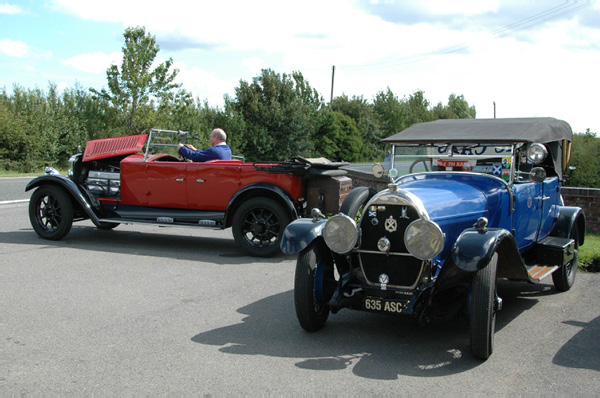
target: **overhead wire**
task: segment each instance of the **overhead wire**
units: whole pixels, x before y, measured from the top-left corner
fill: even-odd
[[[489,33],[495,38],[502,38],[530,28],[556,18],[573,13],[594,3],[595,0],[587,0],[581,4],[576,0],[574,2],[566,1],[559,6],[553,7],[534,15],[492,31]],[[387,69],[419,62],[435,56],[446,55],[463,51],[468,49],[472,46],[466,43],[461,43],[414,56],[383,62],[361,65],[340,65],[337,67],[347,70],[358,70]]]

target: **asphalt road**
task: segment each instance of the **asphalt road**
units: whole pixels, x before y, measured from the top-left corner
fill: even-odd
[[[98,230],[89,222],[76,223],[67,238],[57,242],[38,239],[27,218],[27,203],[0,203],[0,334],[0,395],[50,394],[340,394],[379,395],[387,394],[484,395],[600,394],[600,286],[597,274],[578,274],[573,290],[558,295],[551,284],[500,283],[499,290],[505,306],[498,316],[495,351],[486,363],[470,357],[467,324],[459,321],[419,326],[414,320],[345,310],[331,316],[324,330],[310,334],[303,331],[296,321],[293,303],[294,257],[282,256],[264,260],[247,257],[238,250],[229,231],[123,225],[111,231]],[[4,192],[5,181],[0,179],[0,191]]]

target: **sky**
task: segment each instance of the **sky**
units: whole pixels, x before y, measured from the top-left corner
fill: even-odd
[[[333,87],[333,95],[357,96],[372,101],[377,93],[389,89],[401,99],[421,89],[432,107],[440,102],[446,105],[450,94],[463,95],[469,104],[476,106],[477,118],[553,117],[567,121],[575,132],[600,131],[600,3],[593,0],[307,0],[298,1],[278,0],[102,0],[0,0],[0,87],[12,92],[14,86],[47,91],[51,83],[60,89],[79,88],[107,88],[106,69],[112,64],[121,65],[124,30],[128,27],[144,26],[160,46],[157,63],[172,58],[182,88],[214,107],[222,107],[224,94],[233,97],[241,79],[250,83],[266,67],[280,74],[298,71],[329,102]]]

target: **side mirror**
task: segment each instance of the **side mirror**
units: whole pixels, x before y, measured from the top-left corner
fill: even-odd
[[[535,183],[540,183],[546,179],[547,175],[546,171],[541,167],[535,167],[530,171],[530,176],[531,180]]]

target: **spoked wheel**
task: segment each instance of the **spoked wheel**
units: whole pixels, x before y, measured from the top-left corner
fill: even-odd
[[[297,262],[295,274],[294,296],[295,308],[298,320],[303,329],[312,332],[319,330],[325,325],[329,315],[329,310],[328,303],[332,296],[336,288],[337,284],[335,277],[333,261],[329,251],[322,241],[313,241],[309,246],[300,253]]]
[[[486,267],[476,272],[473,278],[470,299],[470,344],[472,353],[477,359],[487,360],[493,351],[496,316],[497,311],[501,308],[501,300],[497,297],[496,278],[498,255],[496,252],[490,262]]]
[[[570,238],[574,240],[574,256],[572,260],[559,269],[555,271],[552,275],[553,282],[555,287],[558,291],[567,291],[573,286],[575,279],[578,266],[579,239],[577,226],[573,226],[573,229],[571,233]]]
[[[32,195],[29,204],[29,212],[30,222],[34,230],[41,238],[51,240],[59,240],[65,236],[71,229],[73,221],[73,206],[70,198],[66,192],[58,187],[50,185],[46,185],[38,188]]]
[[[248,200],[234,213],[232,228],[235,241],[252,256],[268,257],[280,252],[280,244],[284,230],[291,221],[291,216],[280,204],[271,199],[259,197]]]
[[[419,158],[414,161],[409,167],[409,169],[408,173],[411,174],[413,173],[413,169],[420,163],[423,163],[424,168],[427,172],[431,171],[431,159],[427,158]]]

